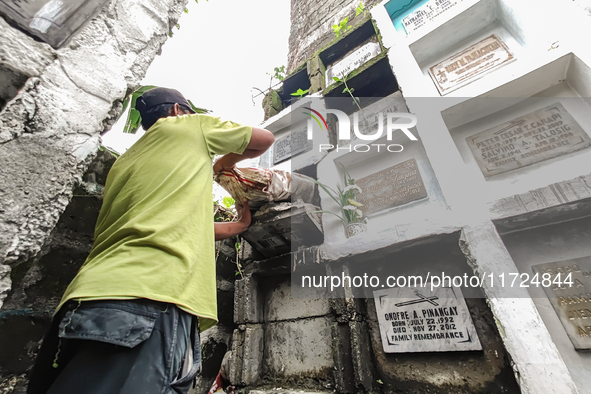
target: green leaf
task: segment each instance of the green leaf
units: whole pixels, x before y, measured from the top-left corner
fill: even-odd
[[[356,12],[356,16],[360,15],[361,13],[365,13],[365,11],[364,6],[362,2],[361,1],[357,7]]]
[[[231,206],[235,204],[235,200],[232,197],[226,196],[223,199],[222,203],[226,208],[230,208]]]
[[[146,86],[141,86],[131,94],[132,95],[127,96],[123,102],[122,112],[126,112],[125,111],[130,103],[131,101],[131,107],[135,109],[135,104],[138,97],[139,97],[144,93],[149,90],[157,87],[158,86],[148,85],[144,85]]]
[[[330,188],[327,186],[314,179],[311,179],[320,186],[335,202],[341,206],[342,206],[340,202],[339,204],[339,200],[337,200],[329,190]],[[333,193],[338,194],[333,190],[331,189]]]
[[[188,14],[189,12],[188,8],[185,8],[184,11],[184,13]]]
[[[290,95],[295,96],[302,97],[309,92],[309,89],[303,90],[300,88],[298,88],[298,90],[296,92],[290,93]]]
[[[197,113],[202,114],[206,114],[211,112],[211,110],[206,109],[198,107],[195,106],[191,101],[192,100],[187,100],[188,102],[191,106],[193,110]]]
[[[333,77],[335,76],[332,77],[334,81],[339,82],[341,82],[341,79],[337,77]]]

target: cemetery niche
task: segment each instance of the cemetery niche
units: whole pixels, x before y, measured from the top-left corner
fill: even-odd
[[[362,211],[366,215],[402,205],[417,200],[428,197],[424,182],[419,171],[416,160],[413,158],[393,166],[360,179],[355,182],[363,191],[358,198],[359,202],[363,204]]]
[[[485,178],[546,160],[585,148],[591,145],[591,139],[588,135],[559,101],[558,102],[545,107],[466,138],[467,143],[475,158]]]
[[[308,152],[313,149],[313,141],[307,139],[307,129],[306,125],[302,125],[296,129],[291,130],[287,135],[277,138],[273,146],[273,164],[276,165],[291,158],[296,155]]]
[[[446,18],[450,13],[454,11],[463,0],[433,0],[426,2],[418,2],[414,1],[409,3],[392,0],[384,5],[397,31],[400,31],[407,35],[413,34],[418,31],[421,32]]]
[[[514,56],[509,50],[507,46],[500,38],[494,34],[453,55],[433,66],[429,68],[429,74],[441,95],[449,93],[477,79],[494,70],[515,60]]]
[[[531,266],[535,275],[537,275],[546,294],[554,310],[558,316],[567,334],[575,349],[580,350],[586,350],[591,349],[591,256],[577,259],[560,261]]]
[[[375,303],[384,352],[391,353],[449,351],[483,350],[481,345],[460,288],[452,287],[438,287],[432,290],[427,286],[422,287],[399,287],[374,292]]]

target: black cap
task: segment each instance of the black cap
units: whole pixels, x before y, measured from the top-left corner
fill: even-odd
[[[159,105],[166,104],[173,104],[177,103],[187,109],[192,113],[195,113],[190,104],[179,91],[172,89],[159,87],[148,90],[137,99],[135,108],[143,115],[150,109]]]

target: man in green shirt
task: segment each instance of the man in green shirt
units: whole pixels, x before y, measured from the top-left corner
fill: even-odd
[[[250,212],[245,201],[239,222],[214,224],[212,218],[212,172],[233,167],[240,160],[261,156],[275,140],[269,131],[229,122],[207,115],[195,114],[187,100],[176,90],[156,88],[145,92],[136,103],[146,133],[116,161],[109,173],[105,187],[102,207],[97,221],[92,251],[63,296],[32,373],[28,393],[186,393],[200,367],[201,358],[198,333],[214,325],[217,319],[214,240],[224,239],[243,232],[250,225]],[[215,155],[224,155],[215,164],[212,169],[212,162]]]

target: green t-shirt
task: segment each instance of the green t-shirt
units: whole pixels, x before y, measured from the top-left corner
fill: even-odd
[[[84,300],[145,298],[177,305],[184,310],[200,317],[200,329],[205,330],[217,323],[216,281],[212,189],[212,160],[214,156],[232,152],[240,154],[246,149],[252,134],[252,128],[205,115],[195,114],[159,119],[126,153],[119,157],[109,172],[104,192],[103,203],[95,229],[95,240],[91,253],[66,291],[58,308],[69,299]]]

